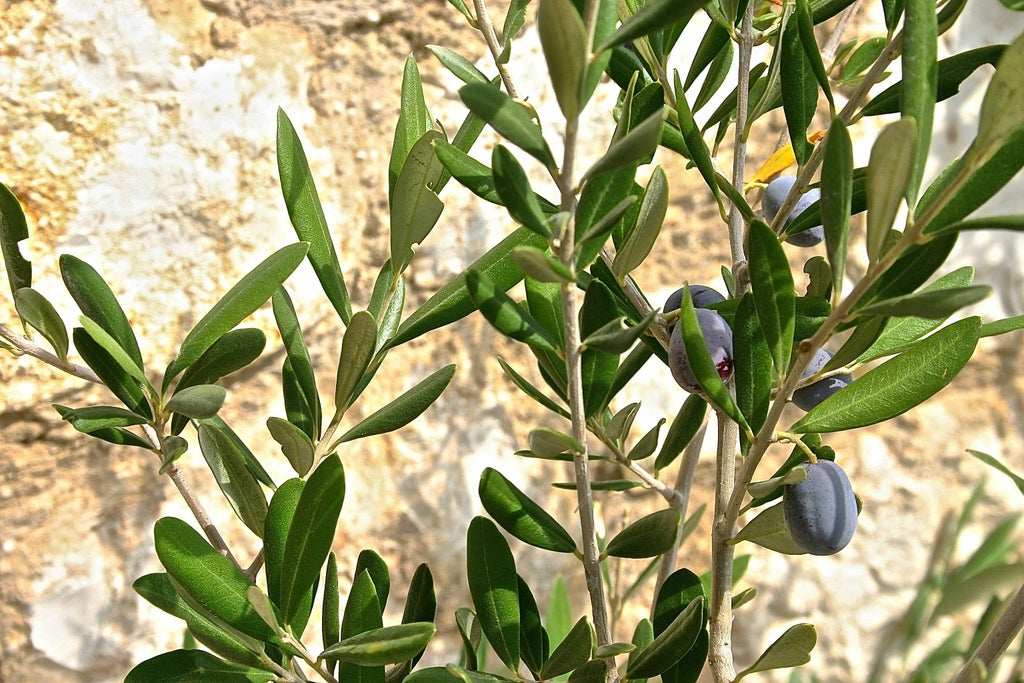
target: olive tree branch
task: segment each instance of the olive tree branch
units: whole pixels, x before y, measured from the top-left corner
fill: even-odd
[[[514,99],[518,98],[516,89],[506,66],[501,57],[502,49],[498,42],[494,27],[485,0],[474,0],[474,7],[477,18],[478,28],[488,47],[508,95]]]
[[[967,683],[977,679],[972,676],[980,663],[986,672],[990,672],[993,665],[1008,647],[1010,643],[1021,631],[1024,626],[1024,585],[1022,585],[1005,609],[986,637],[979,645],[954,678],[952,683]]]
[[[69,361],[63,361],[53,353],[24,336],[17,333],[5,324],[0,323],[0,336],[23,354],[28,355],[71,375],[92,383],[102,384],[101,380],[90,368],[78,365]]]

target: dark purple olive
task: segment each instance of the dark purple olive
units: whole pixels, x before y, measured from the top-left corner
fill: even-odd
[[[805,463],[801,466],[807,471],[807,477],[799,483],[785,486],[783,494],[783,510],[785,523],[791,537],[800,548],[813,555],[832,555],[845,548],[854,535],[857,524],[857,504],[850,480],[840,466],[831,461],[820,460],[815,463]]]
[[[733,338],[732,331],[722,316],[713,310],[698,308],[695,312],[702,332],[707,350],[723,381],[729,381],[733,372]],[[699,385],[689,364],[683,339],[681,326],[676,325],[671,332],[668,356],[670,369],[675,380],[681,387],[691,392],[699,391]]]
[[[805,411],[810,410],[841,389],[847,386],[854,380],[850,374],[838,374],[820,380],[795,390],[792,397],[793,403]],[[806,379],[820,372],[834,355],[830,352],[820,348],[803,373],[802,377]]]
[[[700,309],[725,300],[724,296],[716,290],[707,285],[689,285],[691,300],[695,308]],[[667,298],[662,310],[663,314],[679,310],[681,304],[684,288],[680,288],[676,290]],[[676,321],[675,318],[669,325],[670,328],[675,325]]]
[[[780,176],[770,182],[766,188],[761,200],[762,211],[766,220],[770,222],[774,219],[797,179],[793,176]],[[824,230],[821,224],[787,237],[786,241],[797,246],[806,247],[814,246],[824,241]],[[787,225],[809,207],[820,200],[821,195],[819,189],[813,188],[802,194],[784,223]]]

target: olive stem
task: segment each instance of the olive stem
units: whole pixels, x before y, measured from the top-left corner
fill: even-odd
[[[484,0],[474,0],[474,7],[477,17],[478,29],[484,38],[508,95],[514,99],[518,98],[517,92],[507,68],[500,58],[502,50],[498,42],[494,27]]]
[[[991,672],[991,667],[1005,651],[1011,642],[1021,631],[1024,626],[1024,585],[1022,585],[985,638],[959,671],[952,683],[967,683],[976,679],[973,675],[980,664],[985,672]]]
[[[69,361],[63,361],[56,355],[22,335],[18,334],[5,324],[0,323],[0,336],[22,353],[31,356],[68,374],[93,383],[102,384],[101,380],[90,368],[78,365]]]

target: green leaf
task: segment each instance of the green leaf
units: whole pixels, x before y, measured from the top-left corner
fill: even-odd
[[[355,579],[351,587],[344,611],[341,629],[341,642],[344,643],[365,633],[383,628],[381,604],[373,581],[368,571],[357,569]],[[339,680],[354,681],[369,683],[384,683],[385,673],[382,664],[369,663],[365,665],[356,661],[343,661],[339,668]],[[372,659],[373,657],[359,657],[360,653],[366,656],[357,639],[356,659]],[[380,643],[376,643],[371,650],[380,654]],[[327,649],[338,650],[340,644]],[[321,657],[332,657],[324,653]]]
[[[726,42],[722,49],[715,57],[711,64],[706,77],[702,83],[697,95],[693,102],[692,109],[696,113],[714,99],[725,83],[729,76],[733,71],[733,65],[735,57],[735,47],[731,40]]]
[[[550,238],[552,233],[537,197],[533,191],[525,171],[511,151],[499,144],[494,147],[492,154],[492,167],[495,187],[498,195],[513,219],[546,239]]]
[[[428,45],[427,47],[443,65],[457,77],[465,83],[471,83],[475,82],[488,83],[489,79],[474,65],[468,60],[450,49],[439,45]]]
[[[570,672],[586,663],[592,656],[594,645],[594,637],[593,628],[588,618],[584,616],[579,619],[551,654],[541,671],[541,679],[549,680]]]
[[[778,376],[784,375],[788,370],[794,335],[796,308],[796,295],[792,275],[787,257],[774,232],[762,221],[756,221],[749,227],[749,274],[754,304]]]
[[[84,331],[105,353],[108,359],[114,363],[122,371],[128,375],[148,396],[155,396],[156,392],[146,377],[142,368],[135,363],[114,338],[95,322],[85,316],[80,316],[79,321]],[[129,404],[129,408],[135,409],[137,407]],[[76,337],[76,348],[80,347]]]
[[[658,676],[665,672],[693,647],[700,632],[704,629],[703,606],[703,597],[697,597],[691,601],[655,639],[652,643],[635,657],[630,659],[626,674],[627,679],[642,679]]]
[[[411,658],[424,649],[437,631],[433,623],[415,622],[373,629],[345,639],[320,653],[322,658],[334,659],[363,666],[377,666],[402,662]]]
[[[132,585],[133,590],[149,602],[161,610],[186,622],[189,632],[201,643],[218,655],[236,663],[252,666],[260,666],[260,660],[257,653],[264,647],[261,642],[243,635],[217,623],[192,606],[178,594],[166,573],[154,573],[139,577]]]
[[[618,46],[635,39],[661,30],[665,27],[674,24],[685,25],[696,12],[707,3],[706,0],[649,0],[632,16],[628,19],[600,46],[599,50],[605,50]]]
[[[675,72],[675,89],[677,101],[677,112],[680,130],[686,147],[686,156],[691,159],[714,196],[721,209],[721,199],[714,164],[709,150],[700,130],[697,126],[682,89],[678,72]]]
[[[436,131],[428,131],[411,148],[395,184],[394,192],[391,197],[390,232],[391,261],[398,266],[399,273],[404,270],[412,258],[414,245],[422,243],[439,219],[444,207],[436,192],[444,168],[435,153],[433,142],[444,137]]]
[[[275,491],[268,508],[263,535],[265,556],[267,592],[273,603],[280,604],[281,598],[281,577],[285,569],[285,547],[289,530],[293,523],[295,510],[305,484],[301,479],[293,478],[286,481]]]
[[[497,357],[498,362],[507,376],[517,387],[531,398],[549,410],[564,417],[568,417],[568,412],[548,397],[513,368],[501,357]]]
[[[299,428],[286,420],[271,416],[267,421],[267,427],[272,437],[281,447],[282,452],[295,472],[301,477],[305,476],[312,467],[314,459],[314,446],[308,435]]]
[[[995,153],[1011,137],[1017,134],[1024,126],[1024,63],[1024,34],[1017,37],[1007,48],[999,60],[995,74],[989,82],[980,110],[978,134],[972,147],[984,156]]]
[[[874,303],[858,310],[858,314],[867,315],[896,316],[913,316],[932,320],[943,319],[960,309],[979,302],[992,293],[992,288],[988,286],[976,285],[963,287],[952,287],[939,290],[914,293]]]
[[[560,283],[573,281],[572,271],[553,255],[545,251],[527,246],[522,246],[515,249],[512,255],[513,259],[526,276],[540,282]]]
[[[502,49],[499,59],[499,63],[507,63],[510,53],[512,43],[525,23],[526,19],[526,11],[529,4],[530,0],[511,0],[508,7],[501,33],[502,45]]]
[[[374,318],[369,312],[361,311],[354,314],[343,336],[337,371],[335,389],[335,405],[339,415],[344,413],[351,404],[361,381],[374,356],[377,343],[378,330]]]
[[[279,603],[285,623],[292,624],[299,615],[299,609],[306,595],[314,584],[331,548],[345,492],[345,478],[340,458],[335,453],[323,460],[310,476],[299,497],[288,531],[281,566]]]
[[[340,317],[346,324],[351,314],[349,296],[336,251],[302,144],[292,124],[283,110],[279,108],[277,114],[277,158],[283,196],[290,220],[299,240],[308,243],[308,259],[325,293]]]
[[[207,384],[202,384],[184,388],[173,395],[164,407],[169,411],[186,417],[199,420],[211,418],[218,413],[226,398],[226,391],[222,386]]]
[[[924,339],[897,356],[868,372],[847,387],[826,399],[793,425],[792,430],[799,433],[840,431],[877,423],[899,415],[929,398],[951,382],[971,357],[976,346],[980,331],[980,319],[973,317],[957,322]]]
[[[72,333],[72,339],[75,343],[75,348],[103,384],[122,400],[131,412],[144,416],[148,419],[153,419],[153,412],[140,386],[103,347],[93,340],[83,328],[76,328]]]
[[[336,554],[333,552],[329,552],[325,572],[321,614],[322,632],[322,637],[325,649],[339,642],[341,637],[340,633],[341,610],[340,606],[339,579]]]
[[[276,324],[281,335],[287,360],[295,379],[296,384],[304,401],[298,403],[305,408],[306,421],[311,428],[310,439],[319,437],[322,427],[322,410],[312,360],[295,309],[288,291],[282,286],[272,295],[272,307]]]
[[[817,105],[817,89],[814,73],[803,44],[795,9],[790,12],[786,12],[780,40],[781,58],[781,91],[784,110],[792,148],[799,165],[803,167],[813,151],[813,144],[807,140],[807,129],[813,120]]]
[[[587,31],[571,0],[540,0],[537,13],[537,27],[551,82],[561,110],[567,120],[577,117],[585,104],[583,100],[583,80],[588,60]]]
[[[527,344],[537,349],[555,352],[557,343],[546,330],[527,312],[491,281],[488,276],[478,271],[471,270],[466,273],[466,284],[470,295],[475,305],[492,326],[504,335]]]
[[[937,15],[934,0],[906,0],[906,4],[901,57],[903,84],[900,94],[900,109],[902,118],[914,120],[915,127],[907,131],[910,136],[908,147],[911,151],[910,166],[905,192],[908,205],[912,206],[916,201],[928,158],[932,133],[935,104],[937,97]]]
[[[539,673],[550,652],[550,640],[542,624],[542,620],[536,600],[530,588],[523,578],[518,577],[518,589],[520,608],[521,640],[520,649],[521,658],[531,672],[535,674],[535,678],[539,678]]]
[[[15,291],[13,296],[15,308],[22,321],[34,328],[44,337],[54,350],[57,356],[62,362],[66,362],[69,348],[69,340],[67,330],[59,314],[50,302],[39,292],[29,287],[24,287]]]
[[[242,452],[225,432],[209,424],[200,424],[198,431],[200,448],[217,483],[235,512],[245,525],[259,537],[263,536],[268,507],[265,495],[259,483],[246,466]]]
[[[7,273],[11,294],[22,288],[32,286],[32,265],[21,253],[19,243],[29,237],[26,219],[20,201],[6,184],[0,183],[0,250]]]
[[[662,227],[668,207],[668,181],[663,169],[659,166],[654,169],[640,202],[639,213],[636,220],[636,226],[616,254],[611,269],[620,283],[624,278],[645,260],[653,248]]]
[[[991,45],[964,51],[937,62],[937,80],[936,103],[950,98],[959,93],[961,84],[983,65],[988,64],[995,66],[1006,49],[1006,45]],[[903,89],[902,80],[875,96],[860,112],[860,116],[872,116],[900,112],[900,96]]]
[[[242,633],[267,642],[276,642],[276,636],[249,603],[246,593],[252,583],[233,562],[219,553],[187,523],[173,517],[164,517],[157,521],[154,528],[154,539],[157,555],[171,578],[185,590],[198,606]]]
[[[814,626],[810,624],[798,624],[791,627],[762,653],[755,663],[737,675],[735,682],[752,673],[767,671],[774,669],[800,666],[810,661],[810,654],[816,643],[817,638]]]
[[[983,216],[978,218],[961,221],[945,225],[935,230],[929,230],[928,233],[939,234],[947,232],[956,232],[978,230],[999,230],[1024,231],[1024,215],[1017,214],[1013,215],[993,216]]]
[[[70,423],[77,431],[88,434],[102,429],[120,428],[143,424],[147,423],[147,418],[125,409],[114,406],[93,406],[78,408],[71,408],[56,404],[52,405],[60,415],[62,419]]]
[[[698,601],[702,602],[702,611],[706,620],[708,612],[708,601],[700,577],[688,569],[683,568],[675,571],[665,580],[660,589],[657,596],[653,618],[654,632],[656,636],[665,632],[675,621],[679,615],[693,602]]]
[[[448,282],[412,314],[400,327],[394,338],[389,341],[386,348],[392,348],[415,338],[427,332],[457,321],[476,310],[467,287],[467,272],[478,272],[487,277],[497,290],[506,291],[523,279],[523,273],[509,256],[517,246],[525,245],[542,248],[547,244],[544,239],[525,228],[519,228],[480,257],[465,271]]]
[[[233,442],[234,446],[242,457],[246,467],[258,481],[274,491],[277,487],[273,480],[256,457],[241,439],[221,417],[217,416],[202,421],[219,429]]]
[[[657,447],[661,427],[665,424],[665,419],[661,418],[655,425],[639,439],[629,451],[626,456],[628,460],[639,461],[646,459],[652,455]]]
[[[735,391],[737,404],[754,431],[759,430],[767,417],[773,385],[772,368],[772,356],[762,330],[753,295],[747,293],[740,300],[732,323],[735,376]]]
[[[834,111],[835,107],[833,96],[830,88],[828,76],[822,58],[821,51],[818,46],[814,32],[814,20],[811,10],[811,3],[807,0],[797,0],[796,9],[796,18],[802,46],[807,63],[810,67],[814,77],[830,105],[830,110]]]
[[[915,170],[915,156],[916,124],[914,120],[905,118],[894,122],[885,127],[876,139],[872,147],[867,176],[868,207],[866,251],[871,262],[877,261],[884,251],[889,232],[892,227],[901,203],[910,190],[911,177]]]
[[[365,418],[346,432],[338,439],[338,443],[343,443],[396,430],[408,424],[434,403],[454,376],[456,366],[451,364],[436,371],[394,400]]]
[[[363,570],[367,571],[373,582],[382,614],[385,609],[390,589],[390,574],[386,561],[377,553],[370,549],[364,549],[358,554],[354,575],[359,575]]]
[[[807,553],[792,538],[785,524],[784,518],[783,505],[780,503],[763,510],[742,528],[729,542],[736,543],[743,541],[749,541],[773,551],[788,555],[801,555]]]
[[[62,254],[59,259],[62,278],[68,291],[82,312],[108,332],[128,354],[139,367],[144,367],[143,359],[136,339],[126,315],[105,281],[93,267],[72,255]]]
[[[956,233],[951,233],[922,244],[916,244],[907,249],[905,253],[867,290],[854,307],[854,311],[870,304],[912,292],[925,282],[940,267],[944,264],[956,241]]]
[[[647,515],[630,524],[612,538],[609,542],[606,551],[607,556],[633,559],[655,557],[671,549],[681,522],[681,516],[678,509],[668,508]]]
[[[634,126],[622,137],[612,142],[607,151],[584,174],[584,180],[605,173],[625,167],[630,167],[650,158],[658,148],[665,119],[665,110],[659,110]]]
[[[842,293],[847,258],[854,178],[854,164],[852,142],[848,130],[841,117],[835,117],[824,142],[824,155],[821,174],[821,208],[826,247],[832,278],[832,291],[838,295]]]
[[[669,466],[683,451],[700,429],[707,411],[707,401],[695,394],[691,394],[684,402],[672,422],[655,462],[655,470],[660,471]]]
[[[398,179],[414,146],[429,131],[433,130],[433,120],[426,106],[420,75],[415,57],[410,54],[404,65],[401,93],[401,102],[399,118],[396,124],[391,156],[389,160],[389,206],[394,204]]]
[[[547,512],[501,474],[492,468],[486,468],[482,474],[479,486],[479,496],[484,508],[493,519],[512,535],[530,545],[555,552],[570,553],[576,551],[576,544],[571,535]]]
[[[182,375],[175,388],[176,393],[190,386],[214,384],[223,377],[247,366],[260,356],[266,344],[266,336],[261,330],[254,328],[238,328],[227,333],[219,339],[191,366]],[[183,416],[173,416],[172,421],[172,433],[179,434],[188,422]]]
[[[1024,478],[1014,472],[993,456],[980,451],[968,449],[969,453],[986,464],[1009,477],[1021,492],[1024,495]]]
[[[548,169],[557,167],[555,161],[538,125],[529,109],[490,84],[471,83],[462,87],[459,91],[460,96],[468,108],[482,118],[503,137],[543,163]]]
[[[514,558],[507,543],[496,526],[484,517],[475,517],[470,523],[467,536],[467,578],[474,606],[484,633],[502,662],[512,670],[517,669],[520,656],[520,628],[518,584]]]
[[[268,300],[305,257],[310,245],[301,242],[284,247],[268,257],[234,285],[192,329],[181,344],[177,357],[169,364],[164,377],[165,390],[172,379],[197,361],[212,344],[236,326]]]
[[[682,297],[679,322],[688,360],[701,388],[712,402],[740,425],[745,432],[750,430],[731,393],[722,380],[707,350],[687,286]]]
[[[179,649],[158,655],[135,666],[125,677],[125,683],[268,683],[277,679],[277,674],[246,666],[225,661],[201,650],[183,650]]]

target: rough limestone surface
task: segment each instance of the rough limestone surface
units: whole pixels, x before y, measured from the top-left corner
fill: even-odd
[[[301,0],[25,0],[7,3],[1,17],[0,177],[23,201],[33,236],[23,247],[34,266],[35,284],[70,321],[77,311],[60,282],[56,255],[69,252],[95,266],[109,281],[134,324],[152,375],[157,376],[189,329],[228,287],[272,251],[294,240],[278,187],[274,148],[276,109],[284,108],[303,139],[355,305],[366,306],[378,266],[387,258],[387,166],[404,60],[413,53],[420,63],[432,113],[452,132],[462,119],[456,83],[424,48],[436,42],[460,50],[489,71],[481,43],[444,0],[327,3]],[[133,663],[181,643],[181,624],[142,601],[130,588],[135,577],[160,569],[152,548],[152,521],[164,515],[192,518],[153,458],[135,449],[102,447],[64,425],[49,404],[84,405],[110,402],[109,396],[26,358],[0,358],[0,681],[89,683],[121,680]],[[958,509],[982,474],[966,447],[1001,455],[1015,469],[1024,470],[1022,346],[1018,337],[983,341],[980,354],[946,394],[882,427],[830,437],[865,506],[857,536],[836,558],[789,558],[754,549],[745,585],[757,585],[760,597],[737,615],[736,654],[742,668],[791,623],[810,620],[820,631],[812,667],[823,680],[861,679],[883,627],[904,609],[926,567],[929,544],[944,514]],[[376,549],[391,564],[396,594],[386,619],[397,620],[404,586],[419,562],[430,562],[439,586],[441,635],[427,655],[433,663],[455,655],[451,613],[468,602],[462,552],[468,519],[481,511],[476,495],[479,472],[490,465],[547,501],[572,530],[573,494],[546,486],[571,474],[515,458],[530,427],[543,420],[503,377],[494,356],[523,361],[519,351],[475,317],[393,352],[373,387],[354,409],[357,419],[449,361],[460,366],[453,384],[423,420],[389,437],[360,442],[344,452],[349,490],[336,540],[344,594],[359,549]],[[718,267],[729,258],[720,223],[694,172],[669,159],[673,204],[655,254],[635,276],[654,301],[661,301],[685,279],[718,285]],[[410,275],[408,311],[510,229],[509,220],[452,183],[442,196],[449,208],[435,234],[419,249]],[[284,414],[275,373],[283,358],[270,313],[262,309],[250,323],[268,331],[268,350],[254,368],[229,379],[225,415],[280,480],[289,476],[287,464],[265,433],[265,417]],[[1024,241],[984,234],[961,239],[958,260],[982,263],[977,279],[995,285],[998,295],[980,309],[986,317],[1024,314]],[[329,396],[341,330],[305,265],[288,284],[310,338],[323,393]],[[939,108],[932,175],[967,145],[981,93],[976,78],[966,83],[964,101]],[[993,0],[981,0],[965,27],[943,37],[943,50],[1009,40],[1020,21]],[[665,368],[651,362],[624,400],[644,400],[637,428],[646,430],[686,399]],[[558,120],[531,28],[511,67],[546,122]],[[1019,493],[999,475],[991,475],[972,539],[1019,502]],[[516,546],[521,571],[544,601],[554,576],[575,567],[553,564],[549,555]],[[610,534],[660,501],[647,495],[601,499],[599,510]],[[259,548],[224,505],[212,505],[212,516],[244,562]],[[217,489],[196,451],[181,461],[203,500],[216,501]],[[696,478],[694,504],[711,501],[714,440],[709,437]],[[701,573],[707,566],[706,519],[679,562]],[[1020,212],[1024,198],[1019,181],[996,200],[998,214]],[[606,131],[611,102],[605,95],[589,116]],[[770,152],[775,139],[755,142],[751,157],[757,164]],[[0,323],[16,320],[8,297],[0,297]],[[607,139],[596,135],[584,155],[596,159]],[[618,477],[616,470],[598,464],[597,476]],[[642,606],[627,612],[624,625],[645,612]]]

